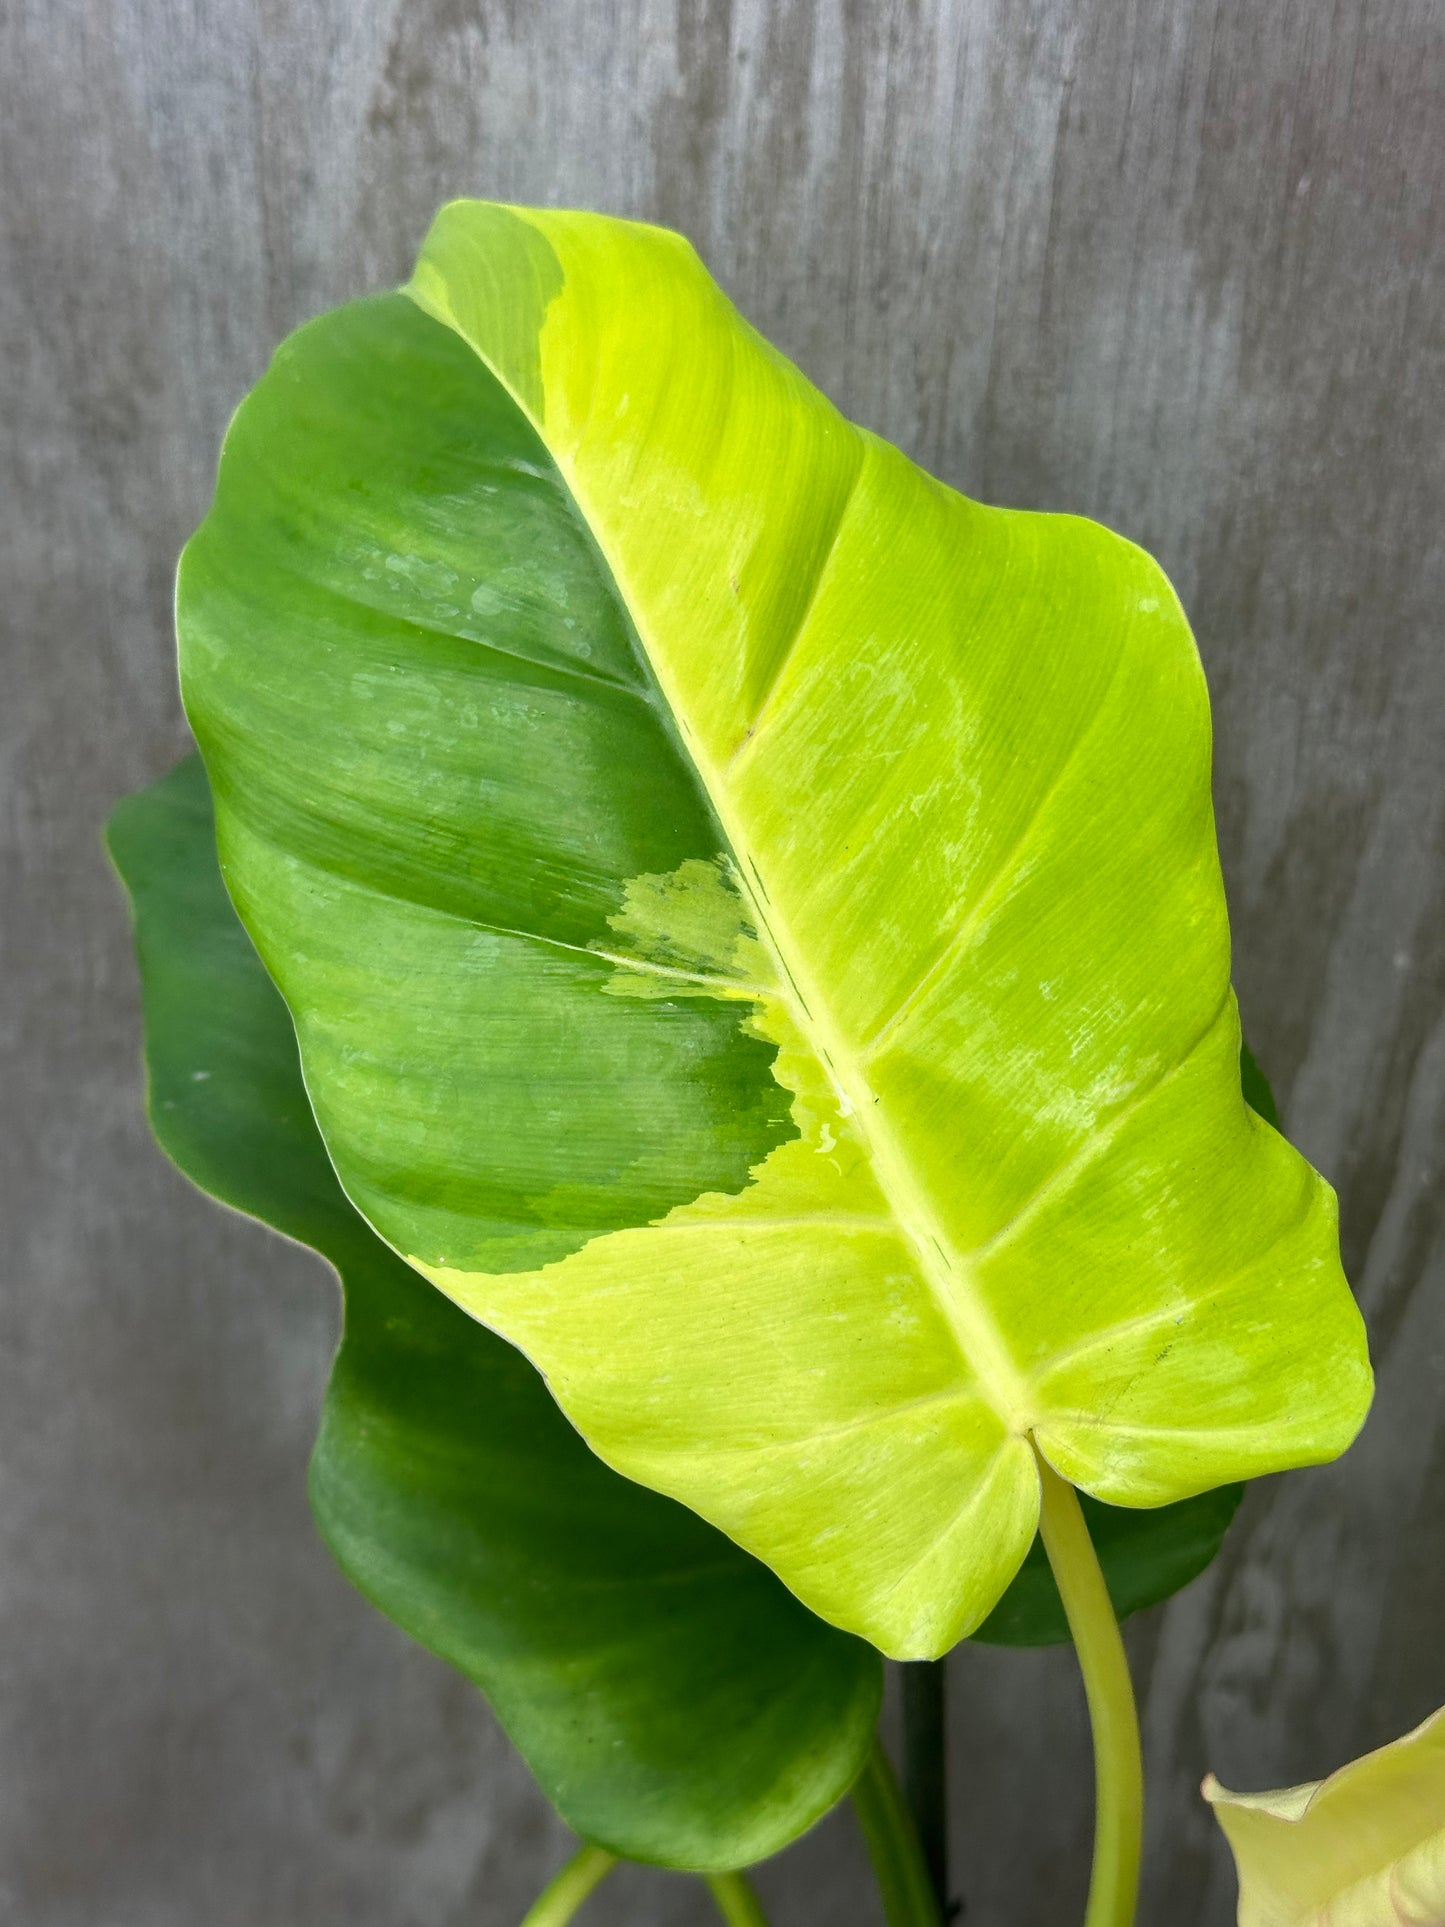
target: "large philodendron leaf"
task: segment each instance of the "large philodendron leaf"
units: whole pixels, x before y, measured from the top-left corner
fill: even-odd
[[[1445,1708],[1401,1738],[1354,1761],[1325,1780],[1258,1794],[1232,1794],[1210,1774],[1202,1787],[1233,1850],[1240,1880],[1239,1927],[1440,1927],[1445,1920]]]
[[[343,1278],[346,1320],[311,1468],[311,1499],[322,1533],[353,1582],[412,1635],[460,1668],[486,1693],[547,1794],[579,1833],[632,1857],[705,1870],[746,1864],[783,1846],[844,1794],[864,1761],[877,1715],[881,1667],[870,1648],[813,1618],[764,1567],[683,1507],[611,1472],[587,1448],[521,1355],[457,1309],[382,1245],[344,1198],[307,1104],[290,1018],[228,903],[217,867],[206,778],[195,758],[115,811],[109,843],[132,899],[145,1000],[150,1111],[158,1139],[181,1169],[209,1193],[325,1253]]]
[[[215,787],[222,861],[233,897],[292,1010],[318,1120],[348,1194],[390,1245],[540,1365],[566,1412],[610,1464],[688,1504],[768,1562],[814,1610],[901,1656],[940,1652],[986,1617],[1034,1539],[1039,1491],[1031,1438],[1065,1476],[1105,1502],[1145,1507],[1342,1450],[1361,1422],[1370,1385],[1361,1324],[1340,1273],[1330,1190],[1244,1103],[1210,800],[1208,703],[1191,637],[1166,580],[1143,553],[1087,521],[982,509],[841,417],[742,322],[677,236],[599,217],[458,204],[439,215],[410,290],[340,309],[293,336],[232,424],[212,510],[184,556],[178,598],[184,695]]]

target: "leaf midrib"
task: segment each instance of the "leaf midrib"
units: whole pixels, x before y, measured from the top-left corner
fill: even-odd
[[[713,768],[648,636],[644,610],[629,590],[626,572],[608,546],[588,505],[587,493],[566,453],[549,442],[544,427],[502,371],[477,346],[435,297],[416,303],[450,328],[472,350],[528,420],[554,462],[624,604],[661,695],[732,855],[738,884],[759,937],[778,967],[778,995],[835,1089],[843,1114],[855,1119],[880,1190],[914,1255],[921,1275],[954,1336],[962,1360],[1008,1431],[1024,1436],[1037,1422],[1026,1378],[1015,1363],[1002,1332],[971,1287],[971,1269],[963,1254],[950,1245],[918,1182],[855,1053],[848,1049],[763,883],[761,870],[731,809],[721,771]],[[846,511],[837,525],[812,596],[798,623],[799,635],[812,615],[846,518]],[[782,653],[784,670],[798,640],[795,635]],[[866,439],[858,479],[873,454]],[[768,694],[775,697],[780,672]]]

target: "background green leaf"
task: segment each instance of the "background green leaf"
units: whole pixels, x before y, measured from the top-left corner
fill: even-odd
[[[346,1280],[347,1324],[325,1404],[310,1482],[317,1519],[342,1568],[379,1608],[487,1691],[554,1801],[581,1830],[671,1859],[695,1850],[698,1765],[714,1765],[718,1734],[699,1763],[698,1676],[706,1675],[735,1743],[781,1667],[802,1676],[778,1706],[795,1733],[811,1717],[824,1758],[857,1761],[877,1673],[864,1649],[812,1621],[746,1554],[685,1510],[619,1478],[584,1449],[526,1360],[428,1285],[379,1241],[343,1195],[320,1140],[302,1083],[291,1021],[232,909],[217,868],[208,788],[197,757],[115,811],[110,847],[133,898],[145,990],[151,1114],[158,1138],[178,1166],[208,1193],[328,1255]],[[1160,1601],[1196,1576],[1216,1553],[1243,1488],[1232,1486],[1151,1512],[1083,1500],[1120,1616]],[[1026,1647],[1067,1641],[1069,1629],[1039,1541],[976,1639]],[[644,1839],[629,1818],[656,1797],[648,1771],[615,1783],[610,1768],[620,1724],[626,1746],[667,1760],[670,1732],[687,1769],[662,1814],[653,1806]],[[614,1555],[638,1585],[624,1597],[628,1625],[639,1637],[609,1651],[598,1634],[611,1620],[615,1564],[597,1534],[615,1534]],[[677,1584],[690,1547],[716,1572]],[[1251,1058],[1251,1102],[1273,1101]],[[541,1600],[554,1618],[542,1629],[533,1614]],[[776,1654],[757,1643],[782,1633]],[[749,1769],[766,1780],[765,1757]]]
[[[553,1403],[539,1375],[516,1351],[458,1309],[378,1241],[340,1190],[303,1089],[292,1023],[232,909],[217,867],[209,792],[197,757],[115,810],[109,848],[132,897],[145,1000],[151,1120],[164,1150],[206,1192],[326,1254],[343,1278],[346,1320],[310,1473],[316,1521],[344,1571],[378,1607],[482,1688],[551,1800],[579,1833],[632,1858],[706,1869],[746,1864],[781,1847],[843,1796],[864,1760],[876,1718],[882,1668],[873,1650],[810,1615],[766,1568],[682,1506],[620,1477],[596,1459]]]
[[[1243,1484],[1233,1484],[1154,1510],[1142,1511],[1113,1507],[1081,1493],[1080,1502],[1102,1566],[1115,1611],[1121,1619],[1172,1595],[1202,1572],[1218,1552],[1245,1490]],[[1062,1643],[1070,1637],[1063,1607],[1041,1540],[1037,1537],[1011,1586],[972,1638],[985,1643],[1014,1646],[1035,1646]]]
[[[1244,1097],[1251,1108],[1275,1129],[1282,1129],[1280,1116],[1270,1084],[1246,1043],[1241,1046],[1241,1080]]]

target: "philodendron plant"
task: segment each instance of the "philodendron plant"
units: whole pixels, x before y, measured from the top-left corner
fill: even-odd
[[[974,505],[841,416],[737,315],[679,236],[595,215],[455,203],[438,216],[407,288],[326,314],[287,341],[229,429],[213,506],[182,558],[177,601],[183,699],[202,754],[117,810],[110,845],[132,896],[145,991],[151,1116],[165,1150],[208,1192],[324,1252],[342,1276],[346,1321],[311,1470],[315,1515],[340,1564],[377,1606],[479,1684],[583,1848],[531,1915],[563,1923],[618,1856],[702,1872],[729,1920],[760,1918],[742,1874],[852,1792],[894,1927],[939,1921],[937,1673],[910,1668],[910,1789],[924,1844],[875,1737],[883,1656],[931,1662],[961,1639],[1076,1644],[1095,1727],[1098,1801],[1089,1927],[1123,1927],[1135,1911],[1142,1800],[1136,1717],[1116,1617],[1169,1595],[1214,1555],[1246,1478],[1336,1456],[1360,1428],[1371,1392],[1363,1329],[1339,1266],[1333,1194],[1285,1139],[1240,1037],[1210,799],[1210,714],[1195,646],[1168,581],[1143,552],[1089,521]]]

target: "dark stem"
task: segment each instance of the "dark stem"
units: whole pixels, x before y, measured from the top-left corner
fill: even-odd
[[[874,1869],[887,1927],[945,1927],[902,1790],[876,1734],[870,1753],[851,1796]]]
[[[906,1662],[901,1668],[904,1748],[903,1788],[941,1916],[946,1922],[950,1915],[947,1860],[946,1701],[946,1660]]]

